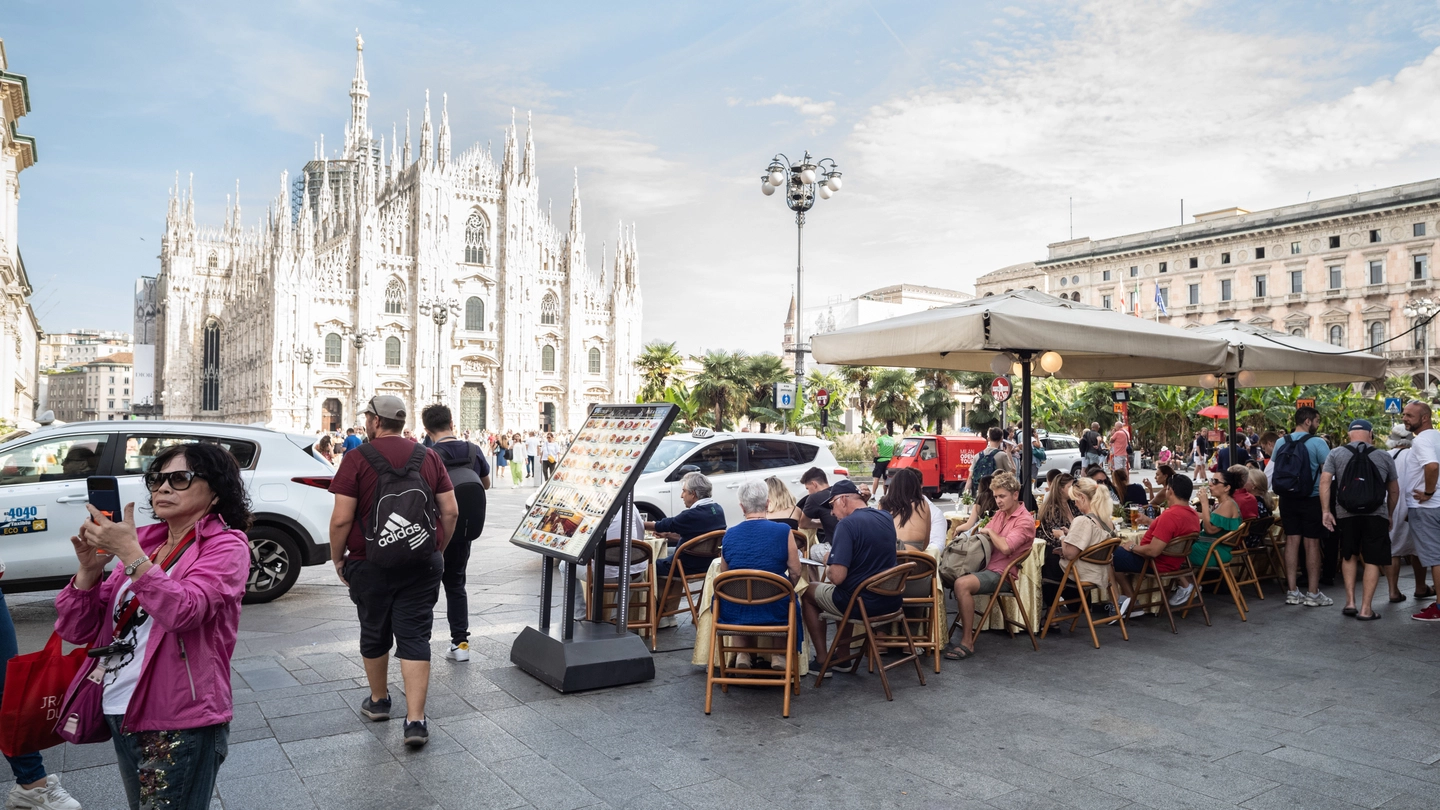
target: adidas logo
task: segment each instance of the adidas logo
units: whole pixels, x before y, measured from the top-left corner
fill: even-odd
[[[380,547],[385,547],[393,543],[403,541],[407,542],[411,550],[418,550],[429,537],[429,533],[423,526],[409,521],[397,513],[392,513],[380,533],[377,542]]]

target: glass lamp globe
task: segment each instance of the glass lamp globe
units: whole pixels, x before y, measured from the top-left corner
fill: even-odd
[[[821,186],[818,193],[821,199],[828,199],[833,196],[834,192],[826,186]]]
[[[841,177],[837,172],[828,178],[826,185],[832,192],[838,192],[842,186],[842,181]]]
[[[1198,382],[1201,387],[1208,390],[1215,389],[1218,385],[1219,379],[1213,374],[1200,375]]]
[[[990,365],[992,372],[998,375],[1004,375],[1010,372],[1014,358],[1006,353],[998,353],[992,360]]]
[[[1052,374],[1058,372],[1063,365],[1063,358],[1059,353],[1052,351],[1047,351],[1040,356],[1039,363],[1041,368],[1046,372]]]
[[[783,185],[785,181],[785,173],[778,168],[771,171],[768,178],[770,184],[777,187]]]
[[[816,182],[817,176],[815,168],[811,166],[806,166],[800,173],[800,177],[803,183],[807,184],[813,184]]]
[[[1236,378],[1236,382],[1239,387],[1249,388],[1255,385],[1255,373],[1247,369],[1239,372]]]
[[[1014,361],[1011,366],[1011,372],[1012,376],[1019,377],[1022,375],[1023,369],[1022,364],[1018,361]]]
[[[762,184],[761,188],[762,192],[765,196],[769,196],[773,195],[776,189],[776,186],[771,184],[767,178],[762,180]]]

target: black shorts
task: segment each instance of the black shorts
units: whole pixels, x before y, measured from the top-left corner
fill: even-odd
[[[430,661],[430,641],[434,618],[433,611],[437,602],[444,569],[443,556],[438,551],[426,562],[403,568],[383,568],[362,559],[345,561],[342,572],[349,585],[349,596],[356,606],[360,625],[360,651],[364,658],[378,658],[389,653],[393,643],[397,658],[405,660]]]
[[[1322,521],[1322,512],[1319,497],[1297,498],[1280,495],[1280,508],[1283,533],[1287,536],[1296,536],[1312,538],[1319,538],[1325,532]]]
[[[877,460],[874,465],[872,473],[876,483],[882,483],[886,480],[888,468],[890,460],[882,461]]]
[[[1336,519],[1336,533],[1338,537],[1340,559],[1349,559],[1359,555],[1365,564],[1379,566],[1389,565],[1391,561],[1391,544],[1389,534],[1389,522],[1385,517],[1378,515],[1361,515]]]

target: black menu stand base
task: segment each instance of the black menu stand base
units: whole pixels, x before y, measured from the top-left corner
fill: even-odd
[[[553,627],[549,634],[528,625],[512,645],[511,662],[537,679],[562,693],[567,693],[636,683],[655,679],[655,665],[646,641],[630,632],[619,633],[613,625],[581,622],[574,625],[571,639],[562,639],[561,627]]]

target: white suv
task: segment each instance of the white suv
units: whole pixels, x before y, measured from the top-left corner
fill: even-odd
[[[255,521],[248,533],[251,547],[251,566],[245,601],[250,603],[271,601],[288,591],[298,577],[300,566],[324,563],[329,559],[328,524],[334,502],[328,488],[334,470],[312,450],[316,438],[239,425],[161,421],[128,421],[120,422],[82,422],[43,428],[0,445],[0,555],[7,567],[1,584],[8,593],[62,588],[78,567],[69,539],[87,517],[87,476],[112,475],[119,480],[121,504],[135,502],[137,524],[153,523],[142,474],[161,449],[179,443],[214,441],[232,453],[240,465]]]
[[[661,440],[635,485],[634,496],[636,505],[649,521],[676,514],[684,508],[678,482],[684,474],[693,470],[705,474],[713,483],[713,498],[723,507],[729,526],[744,520],[738,502],[738,490],[746,481],[778,476],[798,499],[806,494],[799,477],[812,466],[820,468],[832,484],[839,476],[848,476],[848,470],[837,462],[826,440],[789,434],[741,433],[716,433],[702,427],[691,434],[670,435]]]

